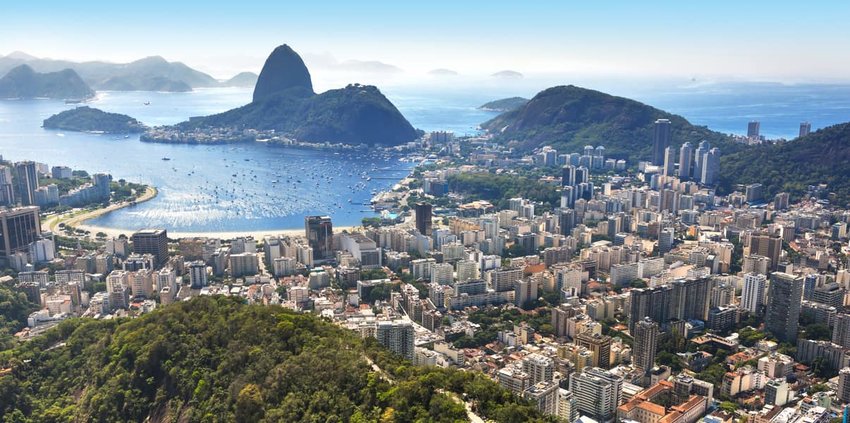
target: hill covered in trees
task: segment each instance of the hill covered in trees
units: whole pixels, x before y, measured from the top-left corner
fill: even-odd
[[[80,77],[76,72],[70,69],[66,69],[54,72],[42,73],[37,72],[27,65],[21,65],[12,69],[0,79],[0,98],[20,98],[24,99],[39,98],[64,99],[86,99],[94,96],[94,92]]]
[[[483,110],[501,112],[507,112],[519,108],[528,103],[528,99],[520,97],[508,97],[510,98],[505,98],[488,102],[480,106],[479,109]]]
[[[373,339],[362,340],[353,333],[308,314],[299,314],[274,306],[247,305],[234,297],[201,297],[175,304],[135,319],[100,320],[76,319],[64,322],[47,334],[0,354],[0,367],[10,370],[0,378],[0,415],[17,422],[118,421],[133,422],[269,422],[466,421],[465,408],[452,394],[465,394],[481,414],[494,421],[519,422],[544,420],[534,408],[511,394],[480,373],[412,366],[378,346]],[[374,370],[366,357],[380,367],[381,372]]]
[[[579,152],[586,145],[604,145],[608,156],[632,161],[649,159],[652,145],[653,125],[658,118],[670,119],[672,126],[672,144],[675,148],[685,142],[695,145],[704,139],[720,149],[725,154],[739,150],[741,145],[733,143],[729,136],[692,124],[680,116],[665,112],[637,101],[570,85],[549,88],[535,95],[530,101],[516,109],[504,113],[482,124],[483,128],[495,136],[497,140],[517,146],[521,151],[528,151],[548,144],[563,152]]]
[[[794,199],[799,199],[810,185],[827,184],[827,191],[834,194],[833,199],[835,204],[844,206],[850,203],[850,129],[850,122],[824,128],[793,141],[753,146],[731,155],[724,155],[721,159],[721,173],[720,178],[721,188],[728,192],[732,190],[735,184],[762,183],[765,187],[765,193],[769,198],[780,192],[789,192]]]
[[[54,115],[43,121],[43,127],[47,129],[58,129],[74,131],[83,131],[92,132],[97,131],[107,133],[133,133],[142,132],[147,128],[141,122],[129,116],[121,114],[105,112],[101,110],[85,106],[63,111]]]

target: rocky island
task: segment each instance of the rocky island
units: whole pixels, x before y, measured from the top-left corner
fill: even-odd
[[[137,120],[129,116],[121,114],[105,112],[101,110],[85,106],[82,106],[59,113],[48,118],[43,121],[43,127],[46,129],[57,129],[73,131],[116,134],[139,133],[144,131],[148,128]]]
[[[212,116],[192,118],[188,121],[172,126],[154,128],[143,135],[141,140],[151,142],[202,143],[208,144],[253,141],[263,138],[295,140],[299,142],[362,145],[400,145],[416,139],[420,134],[376,87],[356,84],[318,94],[314,93],[310,74],[301,57],[286,44],[276,48],[267,59],[256,83],[252,102],[245,106]]]

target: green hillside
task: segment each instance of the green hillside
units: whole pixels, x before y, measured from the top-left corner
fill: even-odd
[[[671,114],[636,101],[570,85],[553,87],[540,92],[524,105],[514,110],[502,114],[482,124],[483,128],[494,134],[497,140],[515,145],[523,152],[548,144],[563,152],[579,152],[586,145],[604,145],[608,156],[634,161],[648,159],[651,153],[653,124],[656,120],[662,118],[669,119],[672,124],[672,144],[675,148],[685,142],[695,145],[704,140],[721,149],[724,154],[740,149],[740,145],[733,143],[730,137],[690,123],[681,116]]]
[[[833,193],[833,203],[844,206],[850,202],[850,123],[844,123],[818,130],[804,137],[787,142],[750,147],[735,154],[726,155],[721,158],[721,188],[728,193],[737,184],[762,183],[765,187],[767,198],[784,191],[790,193],[794,199],[799,199],[806,191],[809,185],[827,184],[827,191]]]
[[[307,314],[297,314],[279,307],[245,305],[239,299],[224,297],[202,297],[172,305],[135,319],[101,320],[77,319],[65,322],[43,336],[0,355],[0,367],[12,370],[0,378],[0,415],[14,422],[58,422],[81,421],[112,422],[270,422],[465,421],[465,408],[444,392],[463,393],[477,405],[478,412],[495,421],[541,421],[541,417],[532,407],[520,401],[480,373],[429,368],[413,367],[379,347],[373,340],[362,341],[356,334]],[[382,376],[374,371],[365,357],[370,357],[386,374]]]
[[[146,128],[141,122],[129,116],[121,114],[105,112],[101,110],[85,106],[67,110],[54,115],[43,121],[43,127],[49,129],[58,129],[76,131],[101,131],[105,133],[132,133],[143,132]]]

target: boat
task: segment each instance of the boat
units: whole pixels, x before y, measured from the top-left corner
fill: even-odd
[[[149,106],[151,104],[150,101],[146,101],[143,103],[145,106]]]
[[[163,157],[162,160],[165,161],[169,161],[172,160],[168,157]]]

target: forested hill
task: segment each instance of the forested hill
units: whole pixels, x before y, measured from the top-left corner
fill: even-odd
[[[850,123],[843,123],[818,130],[806,136],[792,141],[750,147],[733,155],[724,155],[721,159],[721,187],[728,192],[737,184],[762,183],[765,187],[765,192],[768,199],[780,192],[789,192],[795,200],[800,198],[806,191],[809,185],[827,184],[827,192],[835,193],[832,198],[834,204],[844,206],[850,203]]]
[[[269,422],[466,421],[464,406],[443,392],[464,393],[478,405],[479,413],[494,421],[543,421],[536,409],[513,396],[481,373],[412,366],[377,346],[374,340],[363,341],[352,332],[323,321],[312,315],[295,313],[276,306],[247,305],[230,297],[202,297],[172,305],[135,319],[103,320],[76,319],[64,322],[46,334],[0,355],[0,368],[12,369],[0,379],[0,413],[10,422],[58,422],[81,421],[120,422]],[[365,359],[369,356],[387,375],[378,375]]]
[[[719,147],[724,154],[739,150],[741,146],[732,142],[731,137],[690,123],[682,117],[660,110],[637,101],[570,85],[549,88],[535,95],[530,101],[516,109],[504,113],[482,124],[483,128],[494,134],[497,140],[515,145],[523,152],[546,145],[550,145],[563,152],[580,152],[585,145],[604,145],[607,155],[632,161],[649,159],[652,144],[653,124],[658,119],[670,119],[672,128],[672,146],[677,147],[687,141],[694,145],[705,139],[713,146]]]

